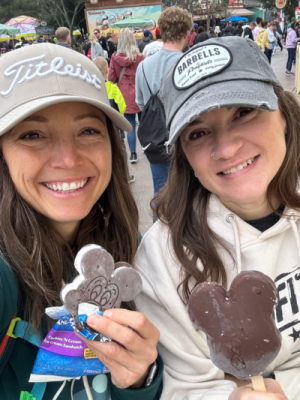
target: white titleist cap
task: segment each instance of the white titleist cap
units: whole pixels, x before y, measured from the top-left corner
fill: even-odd
[[[65,102],[83,102],[91,104],[103,111],[114,124],[125,131],[129,131],[133,129],[124,117],[110,106],[103,76],[91,60],[77,52],[55,44],[44,43],[36,45],[27,46],[11,52],[0,58],[0,137],[14,126],[39,110],[54,104]]]

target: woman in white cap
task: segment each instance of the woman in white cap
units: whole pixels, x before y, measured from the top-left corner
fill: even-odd
[[[137,254],[136,265],[144,275],[143,292],[137,299],[137,305],[161,331],[158,349],[165,362],[163,400],[228,400],[268,400],[299,400],[300,362],[300,238],[300,199],[298,188],[300,165],[300,137],[299,104],[292,93],[284,91],[259,47],[251,39],[231,38],[211,39],[187,52],[165,76],[162,82],[161,97],[164,104],[169,132],[169,143],[174,149],[168,181],[153,203],[159,219],[144,237]],[[248,381],[236,381],[245,387],[237,388],[233,376],[227,376],[212,363],[205,334],[195,328],[189,317],[186,306],[191,293],[196,285],[205,281],[217,281],[228,290],[234,278],[240,271],[261,271],[275,282],[280,297],[274,311],[275,323],[282,336],[282,347],[274,360],[263,372],[268,393],[255,391]]]
[[[74,399],[92,399],[91,389],[87,388],[87,395],[80,380],[75,382],[70,390],[71,382],[67,382],[62,392],[56,393],[62,383],[48,383],[45,389],[28,382],[38,348],[19,338],[15,339],[20,324],[11,318],[19,317],[33,326],[34,331],[46,335],[52,322],[45,317],[45,307],[61,305],[60,292],[63,282],[70,283],[74,277],[73,258],[81,247],[90,243],[101,245],[118,261],[132,263],[138,244],[138,212],[127,182],[127,168],[121,143],[113,125],[128,131],[131,127],[123,116],[110,107],[103,77],[96,66],[81,54],[50,44],[40,44],[15,51],[0,59],[0,140],[1,144],[0,189],[0,400],[27,399]],[[158,398],[161,383],[162,361],[158,358],[159,370],[155,378],[151,365],[157,358],[156,344],[159,336],[158,331],[143,314],[132,311],[129,304],[126,309],[115,309],[104,317],[93,315],[89,321],[95,330],[115,340],[111,343],[89,342],[89,346],[99,359],[103,361],[110,371],[107,380],[104,374],[101,385],[92,380],[94,400],[149,398]]]

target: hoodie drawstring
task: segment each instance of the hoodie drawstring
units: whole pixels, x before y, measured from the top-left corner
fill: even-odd
[[[66,384],[67,380],[63,381],[63,383],[60,387],[58,391],[56,393],[52,400],[57,400],[59,396],[63,390]]]
[[[238,273],[241,272],[241,249],[239,233],[236,221],[235,216],[234,214],[228,214],[226,217],[226,221],[232,225],[234,233],[234,237],[236,253],[236,260],[238,269]]]

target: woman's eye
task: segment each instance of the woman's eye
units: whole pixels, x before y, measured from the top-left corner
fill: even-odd
[[[88,128],[84,129],[81,133],[84,135],[89,135],[87,136],[93,135],[97,135],[101,132],[99,130],[92,128]]]
[[[37,132],[33,131],[29,131],[31,132],[24,133],[21,137],[20,139],[31,140],[33,140],[41,138],[41,135]]]
[[[194,140],[200,138],[201,138],[207,134],[207,132],[202,130],[196,130],[194,131],[189,134],[189,140]]]
[[[236,114],[236,118],[239,118],[244,116],[247,115],[253,111],[253,109],[251,108],[242,108],[238,110]]]

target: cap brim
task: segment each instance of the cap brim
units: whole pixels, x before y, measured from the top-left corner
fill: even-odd
[[[235,106],[242,107],[247,107],[269,111],[276,111],[278,107],[278,100],[273,88],[273,85],[265,82],[250,80],[239,80],[234,82],[230,81],[217,83],[201,90],[193,94],[177,111],[170,125],[170,129],[168,145],[173,145],[184,129],[193,121],[203,114],[218,108]]]
[[[93,100],[91,98],[75,96],[69,95],[70,96],[62,95],[55,95],[57,96],[52,96],[36,99],[19,106],[20,107],[15,108],[0,119],[0,137],[7,132],[20,122],[25,119],[29,116],[42,109],[52,105],[67,102],[82,102],[87,103],[93,105],[103,111],[110,120],[119,128],[123,130],[128,132],[132,130],[132,126],[119,112],[115,110],[110,106],[99,101]]]

